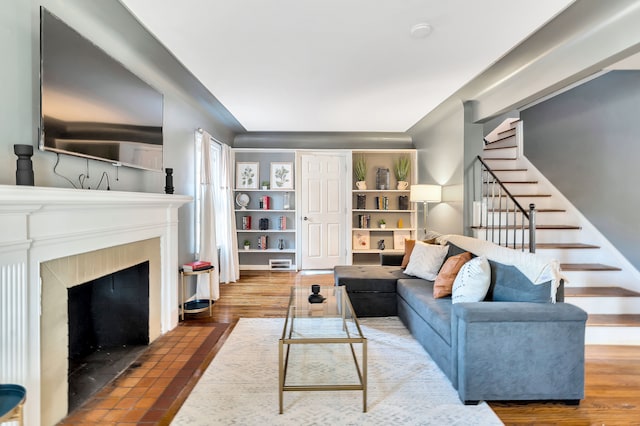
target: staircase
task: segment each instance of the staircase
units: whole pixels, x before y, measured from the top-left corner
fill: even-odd
[[[568,279],[565,283],[565,301],[581,307],[589,314],[586,333],[586,344],[627,345],[640,345],[640,274],[610,243],[522,154],[522,121],[515,119],[508,119],[486,137],[482,158],[518,204],[526,208],[532,203],[536,205],[535,222],[535,253],[560,261],[562,273]],[[498,223],[509,240],[508,246],[528,250],[528,232],[516,233],[508,229],[528,229],[528,219],[524,216],[510,218],[512,213],[506,211],[501,200],[487,207],[486,198],[480,209],[490,219],[479,221],[474,215],[474,233],[476,237],[497,242],[495,234],[479,223]],[[481,181],[492,183],[493,177],[482,176]],[[500,200],[503,195],[491,198]]]

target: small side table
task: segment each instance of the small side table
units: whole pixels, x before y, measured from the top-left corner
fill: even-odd
[[[185,302],[186,298],[186,277],[207,274],[209,275],[209,298],[213,293],[213,276],[212,274],[215,269],[212,265],[208,268],[194,271],[185,271],[180,267],[180,283],[181,287],[180,292],[180,303],[181,319],[184,320],[184,313],[197,313],[205,311],[209,308],[209,316],[212,317],[212,307],[214,302],[210,299],[206,300],[196,300]]]

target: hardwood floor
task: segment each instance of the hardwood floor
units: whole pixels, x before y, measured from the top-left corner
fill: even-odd
[[[640,425],[640,346],[586,346],[586,374],[585,399],[577,406],[569,406],[559,403],[490,403],[491,407],[506,425]],[[321,274],[314,274],[307,272],[243,272],[241,280],[237,283],[221,285],[221,298],[215,303],[212,318],[199,316],[189,320],[196,322],[233,322],[242,317],[282,317],[287,305],[290,286],[296,285],[309,286],[314,283],[333,285],[333,275],[329,273]]]

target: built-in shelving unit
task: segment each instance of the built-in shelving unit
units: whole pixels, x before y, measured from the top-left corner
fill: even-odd
[[[297,237],[296,210],[295,206],[296,194],[294,185],[295,151],[289,150],[234,149],[236,185],[234,189],[235,197],[243,193],[249,204],[243,207],[236,202],[235,212],[240,270],[297,270],[297,252],[296,245]],[[291,175],[285,189],[273,188],[271,176],[272,172],[272,165],[291,164]],[[238,165],[243,168],[246,163],[258,165],[257,175],[253,177],[252,183],[257,188],[247,188],[237,179]],[[249,250],[244,248],[244,241],[250,242]],[[262,182],[269,182],[268,188],[263,188]],[[264,197],[269,197],[268,206],[264,202]],[[246,224],[246,217],[250,218],[250,225]],[[265,221],[261,229],[260,220]]]
[[[367,167],[366,182],[366,189],[360,189],[356,187],[356,178],[353,179],[351,218],[352,217],[351,231],[352,235],[351,251],[353,264],[379,264],[379,257],[381,252],[404,253],[403,243],[405,238],[415,239],[417,223],[415,205],[409,202],[410,187],[398,190],[394,172],[394,165],[401,156],[410,158],[411,169],[407,183],[417,183],[416,150],[358,150],[351,153],[354,162],[361,157],[365,158]],[[389,176],[388,181],[381,182],[377,177],[379,169],[388,169]],[[384,228],[381,227],[380,220],[386,221]],[[384,245],[384,249],[378,248],[381,241]],[[404,198],[402,203],[400,197]]]

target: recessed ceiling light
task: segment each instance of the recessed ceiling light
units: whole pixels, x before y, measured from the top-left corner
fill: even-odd
[[[410,33],[413,38],[424,38],[428,36],[432,31],[432,26],[427,23],[420,23],[413,25],[410,30]]]

